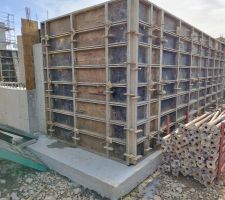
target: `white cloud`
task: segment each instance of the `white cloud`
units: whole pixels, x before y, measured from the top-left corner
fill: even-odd
[[[34,1],[34,3],[37,7],[41,8],[44,12],[42,16],[41,15],[41,20],[45,20],[47,16],[47,10],[48,12],[48,17],[51,18],[68,13],[81,9],[87,7],[98,4],[106,1],[104,0],[54,0],[54,2],[51,0],[37,0],[39,1]]]
[[[182,1],[178,0],[150,0],[152,2],[168,11],[178,17],[207,33],[215,37],[217,37],[224,33],[225,35],[225,0],[186,0]],[[52,18],[64,14],[77,10],[90,6],[105,2],[105,0],[48,0],[35,0],[37,1],[32,1],[33,5],[41,10],[41,12],[38,12],[38,19],[42,21],[47,19],[47,14],[47,9],[49,18]]]
[[[165,9],[171,13],[196,27],[212,36],[217,37],[224,33],[225,35],[225,14],[224,16],[225,10],[225,1],[223,0],[187,0],[183,1],[177,0],[151,0],[152,2]]]

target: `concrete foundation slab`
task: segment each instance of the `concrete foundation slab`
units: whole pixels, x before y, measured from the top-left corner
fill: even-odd
[[[78,183],[92,190],[94,190],[103,196],[113,200],[115,200],[127,194],[141,182],[155,171],[161,162],[161,151],[157,151],[139,163],[135,166],[127,166],[112,160],[86,151],[79,148],[71,148],[59,143],[56,139],[49,138],[44,135],[40,135],[38,142],[28,147],[31,151],[35,154],[50,168],[67,177],[73,181]]]

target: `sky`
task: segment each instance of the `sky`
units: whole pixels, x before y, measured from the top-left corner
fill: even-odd
[[[196,27],[214,37],[225,36],[225,0],[150,0],[154,3],[160,7],[180,18]],[[14,14],[15,18],[16,33],[19,34],[20,32],[20,19],[26,17],[25,11],[25,7],[30,7],[31,19],[35,20],[42,21],[47,19],[47,12],[48,14],[48,18],[51,18],[77,10],[100,3],[105,2],[105,0],[0,0],[0,11],[2,11]]]

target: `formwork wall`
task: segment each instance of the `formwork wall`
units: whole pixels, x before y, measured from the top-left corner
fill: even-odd
[[[45,82],[46,112],[49,134],[53,135],[68,142],[131,164],[135,164],[140,158],[148,154],[152,146],[152,140],[157,132],[165,128],[166,116],[170,116],[171,122],[171,127],[177,122],[183,122],[187,117],[187,112],[189,117],[202,112],[210,106],[217,103],[222,98],[224,82],[224,55],[225,45],[197,29],[161,9],[147,1],[131,0],[109,1],[103,4],[46,21],[41,24],[41,30],[43,49]]]
[[[0,50],[0,81],[7,82],[17,82],[17,71],[16,71],[18,67],[18,55],[17,51],[9,50]]]

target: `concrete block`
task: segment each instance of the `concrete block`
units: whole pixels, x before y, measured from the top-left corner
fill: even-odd
[[[35,154],[51,169],[52,169],[74,181],[92,190],[94,190],[103,196],[114,200],[118,199],[128,193],[157,169],[161,162],[162,155],[162,151],[157,151],[152,154],[139,163],[135,166],[127,166],[118,162],[112,160],[86,151],[79,148],[73,148],[60,145],[60,147],[57,147],[57,140],[51,139],[44,135],[40,135],[38,142],[28,147],[31,151]]]
[[[14,88],[10,87],[0,87],[0,97],[1,95],[0,102],[0,123],[6,124],[25,131],[30,131],[29,124],[28,108],[27,95],[27,91],[23,89]]]

